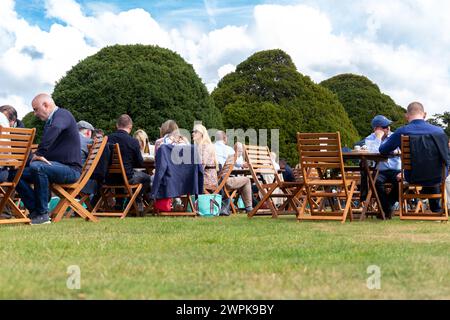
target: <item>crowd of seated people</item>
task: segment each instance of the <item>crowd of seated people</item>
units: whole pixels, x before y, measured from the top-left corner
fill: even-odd
[[[45,224],[50,222],[47,203],[49,198],[49,184],[54,183],[72,183],[78,179],[83,165],[89,153],[89,147],[95,139],[104,136],[103,130],[95,127],[84,119],[77,123],[70,111],[58,107],[49,94],[39,94],[33,99],[32,104],[35,116],[45,122],[44,131],[37,151],[30,156],[29,162],[17,187],[17,192],[30,214],[32,224]],[[132,137],[133,121],[129,115],[124,114],[117,119],[115,132],[108,135],[108,145],[119,144],[123,163],[130,184],[142,184],[143,188],[136,201],[140,210],[143,210],[143,198],[151,200],[152,172],[144,172],[144,158],[155,160],[161,145],[191,145],[189,138],[181,134],[177,123],[173,120],[167,120],[160,126],[160,137],[151,146],[149,138],[144,130],[138,128]],[[234,169],[244,171],[249,168],[244,159],[244,147],[239,141],[230,146],[225,132],[217,131],[212,142],[206,127],[201,124],[195,124],[191,133],[192,144],[197,150],[203,171],[203,192],[213,192],[220,183],[218,174],[229,157],[234,157]],[[406,114],[409,124],[391,133],[390,128],[392,121],[381,115],[376,116],[371,123],[373,133],[364,139],[364,144],[369,145],[373,152],[390,153],[400,148],[400,134],[421,135],[432,133],[443,133],[442,129],[431,125],[424,121],[426,114],[421,103],[411,103]],[[394,205],[398,198],[398,184],[400,169],[400,158],[396,156],[379,165],[379,173],[376,183],[378,193],[387,218],[391,218]],[[256,191],[249,177],[244,175],[231,175],[226,182],[226,189],[237,190],[245,205],[245,211],[250,212],[255,204],[255,200],[252,196]],[[11,105],[0,106],[0,125],[4,127],[25,127],[17,117],[17,112]],[[295,181],[292,170],[284,159],[279,159],[283,170],[283,179],[287,181]],[[6,168],[0,168],[0,182],[10,179],[15,174]],[[221,215],[230,215],[230,202],[222,192],[223,199]],[[431,211],[440,211],[441,207],[437,201],[430,201]],[[272,152],[271,156],[276,170],[280,170],[280,166],[276,161],[277,155]],[[266,173],[264,179],[268,184],[275,176]],[[388,193],[384,190],[386,182],[391,182],[392,187]],[[424,192],[438,192],[435,187],[425,188]],[[447,193],[450,194],[450,178],[447,178]],[[89,193],[95,194],[99,188],[95,186]],[[116,205],[121,205],[119,198]]]

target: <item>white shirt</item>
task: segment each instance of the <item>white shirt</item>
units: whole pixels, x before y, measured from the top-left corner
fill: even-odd
[[[225,164],[226,160],[230,155],[234,155],[234,149],[227,145],[221,140],[220,141],[216,141],[214,145],[215,147],[216,155],[216,159],[218,163],[222,166]]]
[[[0,112],[0,124],[2,127],[6,127],[9,128],[10,126],[9,121],[5,114],[2,112]]]

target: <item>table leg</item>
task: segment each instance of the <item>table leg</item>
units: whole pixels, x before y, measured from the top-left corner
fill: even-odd
[[[369,189],[368,193],[361,216],[360,220],[364,220],[366,217],[366,213],[372,197],[372,192],[375,197],[378,207],[379,212],[381,215],[383,220],[385,220],[385,214],[381,205],[380,199],[376,189],[375,182],[377,178],[378,174],[378,169],[376,169],[374,174],[371,173],[370,170],[368,162],[366,159],[363,159],[364,164],[363,165],[368,178]],[[377,163],[374,165],[377,166]]]

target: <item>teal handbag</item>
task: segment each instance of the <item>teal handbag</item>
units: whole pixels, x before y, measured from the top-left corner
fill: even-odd
[[[197,211],[200,216],[209,217],[219,216],[222,200],[222,195],[218,194],[203,194],[198,196],[197,200],[195,200],[195,196],[191,196],[192,201]],[[190,205],[188,205],[188,211],[192,211],[190,209]]]

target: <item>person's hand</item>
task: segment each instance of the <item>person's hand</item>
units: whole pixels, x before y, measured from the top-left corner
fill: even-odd
[[[401,181],[401,177],[402,177],[401,173],[399,173],[396,178],[397,178],[397,181],[400,182]]]
[[[247,162],[244,162],[242,166],[244,168],[248,168],[249,166]]]
[[[378,138],[376,139],[383,140],[384,136],[385,136],[385,132],[383,130],[379,129],[377,129],[376,131],[375,129],[375,133],[374,131],[376,137]]]
[[[34,161],[40,161],[44,162],[49,165],[52,165],[45,157],[41,156],[34,155],[31,161],[31,162]]]

